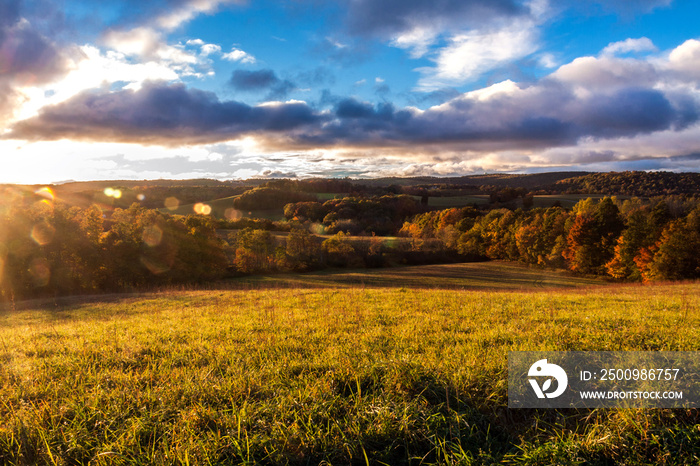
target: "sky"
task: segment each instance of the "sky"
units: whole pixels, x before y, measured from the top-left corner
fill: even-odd
[[[700,171],[700,3],[695,0],[295,0],[112,0],[0,0],[0,182],[37,184],[75,180],[216,178],[221,179],[319,177],[450,176],[501,172],[520,173],[572,170],[601,171],[645,170]]]

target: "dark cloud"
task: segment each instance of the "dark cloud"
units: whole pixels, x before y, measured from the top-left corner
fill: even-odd
[[[616,137],[650,132],[667,129],[679,121],[683,119],[683,115],[672,107],[670,103],[660,91],[647,89],[625,89],[605,98],[591,99],[583,104],[576,115],[575,122],[579,124],[582,132],[602,137]]]
[[[297,87],[294,83],[288,80],[281,80],[271,69],[264,69],[255,71],[239,70],[234,71],[228,83],[237,90],[250,92],[261,91],[265,90],[269,92],[265,100],[284,99],[290,92],[294,91]]]
[[[18,0],[3,0],[0,4],[0,44],[4,39],[4,29],[12,26],[19,20],[20,4]]]
[[[620,14],[626,16],[633,16],[648,13],[658,8],[667,6],[671,4],[673,0],[589,0],[585,1],[577,0],[561,0],[553,4],[553,8],[570,9],[580,11],[588,15],[593,15],[599,12],[609,13],[610,12]]]
[[[274,85],[280,81],[272,70],[267,69],[265,70],[250,71],[240,70],[234,71],[229,82],[236,89],[248,91],[266,89]]]
[[[293,179],[297,178],[297,174],[294,172],[288,171],[290,172],[285,172],[277,170],[263,170],[258,176],[267,179],[271,178],[284,179]]]
[[[398,33],[410,30],[419,25],[435,25],[444,29],[456,26],[461,28],[468,27],[481,26],[493,19],[527,14],[529,10],[521,2],[514,0],[437,0],[429,2],[422,0],[357,0],[350,3],[347,20],[349,30],[353,33],[363,35],[367,34],[385,36],[392,36]]]
[[[3,59],[0,63],[0,75],[6,78],[21,75],[31,75],[26,79],[39,84],[65,71],[67,66],[66,60],[61,51],[47,39],[28,27],[19,24],[4,30],[4,39],[0,47],[0,55]]]
[[[675,106],[659,91],[651,89],[627,89],[608,94],[595,94],[586,98],[578,97],[573,90],[553,82],[544,82],[538,85],[486,99],[458,97],[440,106],[423,111],[396,108],[390,104],[374,105],[352,99],[342,99],[335,104],[333,121],[325,124],[323,131],[300,136],[306,144],[389,147],[420,144],[425,145],[447,146],[457,144],[466,149],[486,150],[540,148],[575,145],[581,137],[600,138],[628,137],[664,130],[682,128],[692,114],[688,109]]]
[[[341,101],[336,107],[335,112],[338,117],[342,119],[354,119],[363,118],[367,119],[373,117],[375,114],[374,106],[372,104],[364,102],[360,102],[354,99],[349,98]]]
[[[385,100],[388,98],[391,93],[391,89],[390,88],[387,84],[383,83],[379,83],[374,86],[374,91],[377,96],[382,99]]]
[[[35,28],[30,22],[22,21],[22,2],[11,0],[3,0],[0,4],[0,123],[11,116],[17,105],[21,103],[22,97],[17,88],[24,85],[35,84],[43,84],[51,81],[62,75],[68,71],[69,61],[67,54]]]
[[[301,127],[318,123],[321,117],[304,103],[289,103],[258,106],[254,107],[235,101],[221,101],[212,93],[187,88],[181,84],[170,85],[150,82],[138,91],[126,90],[109,93],[84,92],[60,104],[44,108],[39,116],[17,123],[8,137],[32,140],[55,140],[65,138],[80,140],[133,142],[167,145],[196,144],[225,141],[247,134],[260,132],[265,133],[293,132]]]
[[[87,140],[136,142],[165,145],[198,144],[229,140],[252,134],[274,147],[297,148],[325,147],[392,148],[412,150],[460,150],[483,151],[539,149],[576,146],[581,139],[613,139],[670,130],[680,130],[698,122],[700,112],[698,101],[676,89],[671,95],[653,88],[592,88],[582,93],[578,87],[553,75],[529,86],[505,82],[488,89],[458,96],[438,106],[422,110],[415,108],[397,108],[387,101],[377,104],[325,93],[317,110],[304,102],[267,104],[252,106],[233,101],[221,101],[212,93],[187,88],[181,84],[148,83],[139,91],[85,92],[61,104],[42,109],[38,116],[16,124],[9,137],[32,140],[69,138]],[[282,82],[272,71],[263,70],[238,75],[237,85],[243,88],[270,89]],[[590,156],[600,162],[609,155],[600,152]]]
[[[295,76],[294,80],[306,86],[316,87],[335,84],[336,80],[335,75],[326,67],[321,66],[312,70],[300,72]]]

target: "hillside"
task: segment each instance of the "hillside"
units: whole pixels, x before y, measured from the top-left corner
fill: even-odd
[[[0,370],[0,461],[4,464],[244,464],[456,464],[503,462],[513,464],[616,464],[690,464],[700,455],[697,410],[507,410],[506,362],[508,350],[698,350],[700,346],[700,284],[646,286],[633,285],[562,291],[499,292],[397,288],[253,289],[169,292],[40,306],[0,314],[3,365]]]

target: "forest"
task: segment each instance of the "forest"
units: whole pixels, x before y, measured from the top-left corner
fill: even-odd
[[[584,175],[564,179],[568,190],[572,179],[581,185],[608,187],[610,196],[582,197],[571,207],[563,207],[556,198],[550,207],[535,207],[541,186],[493,185],[482,203],[442,209],[428,204],[429,197],[454,195],[456,185],[399,185],[392,179],[388,185],[368,185],[349,180],[276,180],[236,186],[210,185],[183,185],[180,191],[160,184],[114,188],[92,187],[92,203],[75,203],[65,187],[3,187],[0,208],[0,296],[6,301],[35,297],[128,290],[188,283],[204,283],[245,274],[316,270],[331,267],[388,267],[399,265],[496,260],[516,261],[539,267],[566,269],[575,274],[600,276],[619,281],[650,281],[700,278],[700,203],[696,194],[685,192],[697,185],[697,174],[650,174],[636,173]],[[250,218],[243,213],[235,218],[217,217],[206,209],[207,196],[223,194],[233,210],[278,208],[280,219]],[[199,202],[189,215],[175,215],[166,208],[155,209],[166,195]],[[650,197],[624,195],[628,180],[637,177]],[[134,202],[125,207],[121,190],[132,195]],[[84,192],[71,185],[72,193]],[[678,187],[670,187],[675,176]]]

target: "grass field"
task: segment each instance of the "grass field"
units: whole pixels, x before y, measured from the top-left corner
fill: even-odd
[[[535,281],[516,282],[516,271],[496,262],[488,289],[513,274],[508,292],[429,288],[441,270],[425,268],[427,287],[413,281],[409,270],[390,269],[390,280],[374,275],[375,286],[350,286],[339,276],[334,287],[324,281],[323,274],[304,274],[304,288],[262,287],[267,278],[240,289],[205,291],[175,291],[129,296],[103,297],[98,303],[79,299],[25,303],[0,315],[0,464],[485,464],[496,462],[515,464],[697,464],[700,453],[700,413],[696,410],[508,410],[506,360],[508,350],[698,350],[700,346],[700,284],[601,286],[570,282],[575,287],[540,291]],[[447,265],[443,272],[448,281],[469,270]],[[557,284],[568,277],[556,275],[549,279]]]
[[[284,219],[284,217],[282,209],[242,211],[233,208],[233,200],[240,196],[230,196],[232,197],[221,198],[203,202],[211,208],[210,215],[216,218],[234,220],[242,217],[266,219],[275,221]],[[174,209],[163,208],[159,209],[161,212],[178,215],[191,215],[196,213],[195,208],[196,204],[183,204]]]
[[[448,264],[373,269],[345,270],[329,270],[300,274],[283,274],[245,277],[232,282],[261,287],[294,287],[313,288],[386,287],[422,289],[501,290],[534,290],[548,288],[575,287],[601,285],[604,281],[598,278],[588,278],[575,276],[563,271],[544,270],[514,263],[492,261],[488,262]]]

